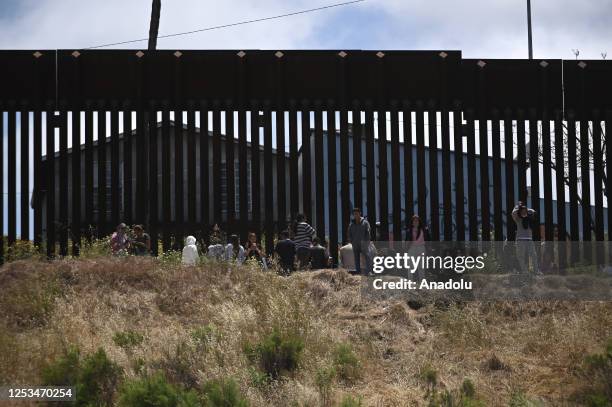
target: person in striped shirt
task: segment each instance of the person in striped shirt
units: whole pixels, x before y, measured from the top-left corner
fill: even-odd
[[[300,268],[308,267],[310,260],[310,248],[312,245],[312,240],[316,233],[315,229],[307,223],[304,214],[297,214],[296,221],[295,234],[293,240],[296,246],[296,253]]]

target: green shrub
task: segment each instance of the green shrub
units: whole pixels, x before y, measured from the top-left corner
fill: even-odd
[[[256,388],[260,389],[264,389],[268,385],[269,379],[266,373],[264,373],[257,368],[250,366],[249,365],[248,369],[251,385]]]
[[[118,385],[123,370],[116,364],[108,359],[104,350],[100,349],[95,354],[87,356],[82,362],[78,381],[76,386],[77,402],[79,398],[79,394],[84,394],[84,405],[89,405],[93,404],[100,405],[112,405],[113,396]]]
[[[361,377],[361,364],[354,352],[350,344],[338,344],[333,353],[334,364],[339,377],[341,379],[347,382],[353,382]]]
[[[160,249],[159,253],[158,258],[163,266],[172,267],[180,265],[182,260],[182,252],[175,250],[170,250],[163,253]]]
[[[426,396],[427,398],[434,393],[437,385],[438,378],[437,371],[429,365],[424,365],[421,369],[419,373],[419,378],[425,383],[427,391]]]
[[[204,400],[205,400],[204,405],[207,407],[248,407],[249,403],[242,395],[238,386],[233,379],[225,379],[223,380],[213,380],[206,383],[203,388]]]
[[[253,363],[257,363],[262,371],[267,374],[270,379],[276,379],[285,372],[291,372],[298,369],[304,347],[304,342],[300,337],[290,334],[283,334],[277,328],[270,334],[256,345],[247,344],[244,350],[249,360]]]
[[[136,359],[131,361],[131,365],[133,370],[135,374],[140,375],[142,375],[146,373],[146,363],[144,359],[142,358],[138,358]]]
[[[80,354],[78,348],[74,347],[70,347],[64,356],[60,357],[56,360],[43,368],[42,373],[42,379],[43,385],[53,386],[70,385],[74,385],[77,381],[79,375],[80,363]]]
[[[476,396],[475,386],[471,380],[469,379],[464,379],[460,391],[463,396],[472,398]]]
[[[152,376],[124,383],[119,392],[118,405],[124,407],[195,407],[201,405],[195,392],[182,389],[169,383],[161,373]]]
[[[41,260],[45,257],[41,253],[40,249],[31,241],[27,240],[16,240],[13,244],[9,245],[6,243],[6,250],[5,261],[10,262],[20,260],[33,259],[37,259]],[[6,238],[4,242],[9,242]]]
[[[110,255],[111,251],[110,243],[111,235],[106,237],[97,239],[93,239],[90,241],[83,239],[80,249],[79,257],[83,258],[90,258],[105,257]]]
[[[612,339],[608,341],[603,353],[588,355],[584,360],[581,371],[581,375],[588,384],[584,394],[585,404],[594,407],[607,406],[612,406]]]
[[[213,324],[208,324],[197,328],[193,330],[191,336],[197,347],[201,351],[208,351],[216,339],[219,334],[216,328]]]
[[[118,346],[127,351],[134,347],[139,346],[144,340],[144,336],[140,333],[129,330],[122,332],[116,332],[113,336],[113,342]]]
[[[600,393],[598,394],[591,394],[587,395],[585,402],[586,402],[585,405],[589,407],[611,407],[612,405],[612,401],[605,395]]]
[[[543,406],[543,403],[529,399],[524,392],[519,390],[520,391],[514,391],[511,396],[509,403],[509,407],[539,407]]]
[[[362,407],[363,405],[362,398],[358,396],[354,397],[350,395],[346,395],[341,402],[340,407]]]
[[[315,380],[319,394],[322,406],[326,406],[330,405],[331,399],[331,394],[332,386],[334,379],[336,375],[336,369],[332,366],[330,367],[323,367],[318,369],[316,373],[316,378]]]
[[[42,373],[43,385],[50,386],[63,386],[67,385],[75,387],[76,401],[76,406],[109,406],[113,405],[114,394],[122,375],[122,369],[108,358],[103,349],[99,349],[96,353],[87,356],[81,359],[80,354],[77,348],[71,347],[64,356],[44,368]]]
[[[466,378],[459,389],[453,390],[447,390],[440,392],[434,387],[425,397],[428,402],[428,407],[485,407],[485,404],[476,397],[476,390],[472,381]],[[436,386],[433,381],[434,377],[432,369],[424,369],[424,373],[428,376],[429,380],[430,386]],[[437,383],[437,373],[435,376],[435,383]]]
[[[192,389],[196,387],[198,380],[195,369],[201,362],[200,354],[196,352],[192,344],[185,341],[181,341],[176,346],[173,351],[165,351],[162,359],[156,363],[156,366],[162,370],[165,374],[167,379],[174,383],[180,384],[188,388]]]

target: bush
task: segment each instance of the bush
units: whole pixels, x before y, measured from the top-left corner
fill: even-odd
[[[363,406],[362,399],[361,397],[354,397],[350,395],[346,395],[343,399],[340,405],[340,407],[361,407]]]
[[[353,382],[361,377],[361,364],[354,352],[350,344],[339,344],[335,349],[333,354],[334,362],[338,375],[341,379],[347,382]]]
[[[118,332],[113,335],[113,342],[118,346],[127,351],[131,350],[130,349],[139,345],[144,341],[144,336],[140,333],[129,330],[122,332]]]
[[[600,393],[598,394],[588,394],[585,401],[586,403],[585,405],[589,407],[608,407],[612,406],[612,401],[605,395]]]
[[[79,394],[83,394],[89,401],[83,404],[89,405],[93,404],[100,405],[111,405],[116,388],[122,374],[122,369],[117,365],[108,359],[105,352],[100,348],[96,353],[87,357],[83,360],[79,375],[79,379],[76,386],[77,402],[79,398]]]
[[[114,394],[122,374],[122,369],[108,358],[103,349],[99,349],[96,353],[87,356],[81,360],[79,350],[73,347],[63,356],[43,369],[42,375],[43,379],[43,385],[50,386],[75,386],[76,400],[76,406],[109,406],[113,405]]]
[[[586,405],[594,407],[606,406],[612,406],[612,338],[607,343],[603,353],[588,355],[585,359],[581,371],[581,375],[588,384],[587,390],[585,392],[584,399]]]
[[[191,335],[199,351],[207,351],[215,341],[218,335],[218,332],[215,326],[211,324],[208,324],[195,329]]]
[[[326,406],[330,405],[331,399],[331,393],[333,381],[336,375],[336,371],[334,367],[323,367],[318,369],[316,375],[316,383],[320,398],[322,406]]]
[[[269,377],[258,369],[251,366],[249,366],[248,371],[250,382],[252,386],[259,389],[263,389],[267,386],[269,381]]]
[[[252,363],[258,363],[261,370],[268,375],[269,379],[276,379],[285,372],[291,372],[298,369],[304,347],[304,342],[300,337],[293,335],[281,333],[279,329],[276,329],[259,343],[254,345],[248,344],[245,347],[245,352]]]
[[[198,399],[197,394],[193,391],[187,391],[179,387],[174,386],[167,381],[163,375],[158,373],[158,374],[145,378],[124,383],[119,392],[118,405],[125,407],[195,407],[201,405]]]
[[[37,246],[35,246],[33,242],[28,240],[17,240],[11,245],[6,244],[6,250],[5,261],[10,262],[20,260],[33,259],[37,259],[41,260],[45,257],[40,253],[42,253]],[[9,242],[6,238],[3,242]]]
[[[42,377],[43,385],[54,386],[69,385],[73,385],[77,382],[80,366],[80,354],[78,348],[74,347],[70,347],[64,356],[59,358],[50,364],[44,367],[42,371]]]
[[[440,395],[431,400],[429,406],[432,407],[485,407],[485,404],[478,400],[453,391],[446,390]]]
[[[159,253],[158,258],[163,266],[168,267],[174,267],[180,265],[182,261],[182,252],[175,250],[170,250],[163,253],[160,249]]]
[[[208,407],[248,407],[248,401],[244,398],[240,392],[240,390],[234,380],[230,379],[226,379],[224,380],[213,380],[206,383],[203,388],[204,400],[205,400],[204,405]]]
[[[540,407],[544,404],[537,401],[531,400],[525,395],[523,391],[514,391],[511,396],[509,403],[509,407]]]
[[[427,397],[434,393],[437,385],[437,371],[430,366],[426,365],[421,368],[419,374],[419,378],[426,384],[427,390],[426,397]]]
[[[111,251],[110,243],[111,235],[103,238],[97,239],[93,239],[90,241],[83,239],[82,243],[80,248],[79,257],[84,258],[89,258],[106,257],[110,255]]]
[[[170,351],[165,351],[162,359],[156,363],[156,366],[162,370],[170,381],[174,383],[183,385],[191,389],[196,387],[198,380],[194,367],[198,365],[201,361],[200,356],[195,350],[192,344],[185,341],[180,341],[174,349],[174,352]]]
[[[469,379],[464,379],[464,380],[461,387],[461,394],[467,397],[474,398],[476,393],[474,383]]]
[[[459,389],[455,390],[446,390],[440,393],[435,388],[427,394],[426,399],[429,400],[428,407],[485,407],[484,403],[477,399],[475,386],[471,380],[465,379]],[[430,383],[433,378],[431,374],[431,370],[429,370]],[[437,374],[435,380],[437,381]]]
[[[136,359],[131,361],[131,366],[135,374],[140,375],[142,375],[146,373],[146,363],[144,359],[142,358],[138,358]]]

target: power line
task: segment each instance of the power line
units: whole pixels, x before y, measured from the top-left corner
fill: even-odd
[[[219,29],[254,23],[272,20],[309,13],[333,8],[363,2],[367,0],[352,0],[344,2],[337,3],[315,8],[298,11],[279,15],[248,20],[232,23],[208,27],[189,31],[158,36],[158,39],[174,37]],[[82,49],[93,49],[126,44],[146,41],[150,38],[142,38],[138,39],[118,42],[99,45],[88,47]]]

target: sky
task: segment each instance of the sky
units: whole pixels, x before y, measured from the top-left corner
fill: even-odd
[[[159,40],[158,49],[369,49],[461,50],[465,58],[527,58],[526,0],[367,0],[357,4],[271,21]],[[78,49],[103,44],[147,37],[152,0],[0,0],[0,49]],[[609,52],[612,59],[612,0],[532,0],[534,57],[540,59],[574,59],[573,49],[580,49],[580,59],[602,59],[602,52]],[[282,14],[336,3],[342,0],[162,0],[160,35]],[[145,48],[147,42],[142,42],[113,48]]]

